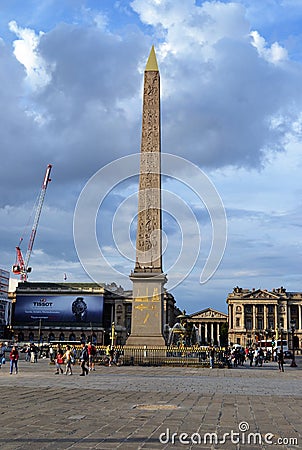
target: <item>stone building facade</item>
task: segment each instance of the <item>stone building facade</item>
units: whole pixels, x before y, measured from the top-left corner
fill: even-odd
[[[62,341],[92,341],[101,345],[108,345],[111,341],[112,322],[114,323],[115,335],[114,341],[116,345],[124,345],[131,331],[132,305],[132,291],[127,291],[114,283],[108,284],[82,283],[23,282],[18,284],[16,291],[10,294],[13,306],[11,332],[15,340],[21,342],[47,342],[51,340]],[[71,316],[61,320],[60,316],[54,320],[47,318],[47,314],[43,315],[25,314],[34,312],[29,310],[33,304],[41,304],[36,311],[40,311],[43,306],[47,311],[47,304],[51,303],[54,298],[62,304],[72,305],[75,299],[83,303],[83,299],[89,305],[89,300],[93,298],[94,302],[99,302],[101,314],[97,312],[87,320],[75,319]],[[173,295],[165,291],[164,296],[164,320],[166,325],[173,326],[179,311],[176,305]],[[21,311],[25,313],[20,315],[20,304],[17,308],[17,301],[25,303]],[[65,312],[63,307],[61,312],[63,317]]]
[[[3,269],[0,269],[0,338],[4,338],[6,326],[9,325],[11,316],[11,301],[8,297],[9,287],[9,272]]]
[[[292,348],[292,336],[294,327],[294,344],[295,348],[301,348],[302,340],[302,292],[288,292],[282,287],[269,291],[265,289],[244,289],[237,286],[227,297],[229,324],[229,340],[230,344],[239,344],[243,346],[258,344],[259,340],[271,339],[282,332],[283,338],[288,340],[289,348]]]
[[[227,323],[228,319],[227,314],[218,311],[212,308],[208,308],[192,314],[188,316],[187,321],[195,326],[197,337],[197,342],[201,345],[221,345],[221,329],[223,325]]]

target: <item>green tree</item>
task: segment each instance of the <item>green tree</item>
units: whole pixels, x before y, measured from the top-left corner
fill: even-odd
[[[220,344],[222,347],[226,347],[228,344],[228,322],[224,323],[223,323],[220,329]]]

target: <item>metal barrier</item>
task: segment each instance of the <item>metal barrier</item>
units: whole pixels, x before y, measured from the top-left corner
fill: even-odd
[[[190,366],[203,367],[210,367],[208,347],[147,347],[149,346],[137,347],[118,346],[114,348],[117,356],[117,365],[129,365],[152,366],[182,366],[186,367]],[[223,349],[217,349],[215,352],[215,367],[224,367],[226,363]],[[97,346],[97,353],[96,362],[100,364],[104,364],[106,360],[106,347],[101,346]]]

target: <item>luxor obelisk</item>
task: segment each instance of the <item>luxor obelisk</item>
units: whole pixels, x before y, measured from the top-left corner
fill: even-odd
[[[161,206],[161,163],[160,159],[161,145],[160,118],[160,77],[154,47],[152,47],[146,66],[144,74],[144,83],[142,129],[138,202],[138,213],[136,243],[136,262],[134,270],[129,277],[133,283],[133,296],[132,311],[131,334],[127,341],[127,345],[149,345],[162,346],[166,344],[163,335],[163,299],[164,285],[167,280],[162,270],[162,238],[161,233],[162,229]]]

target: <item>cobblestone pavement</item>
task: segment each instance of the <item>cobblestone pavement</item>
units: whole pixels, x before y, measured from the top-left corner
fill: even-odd
[[[46,360],[39,360],[37,365],[20,361],[19,374],[9,375],[9,364],[2,366],[0,376],[2,398],[0,412],[0,449],[8,450],[19,449],[29,450],[54,449],[189,449],[279,449],[302,448],[302,358],[297,357],[298,368],[290,368],[287,363],[284,373],[279,373],[276,363],[269,363],[260,368],[246,366],[233,369],[218,369],[179,367],[111,367],[99,366],[86,377],[79,377],[80,369],[76,364],[73,376],[55,375],[55,368]]]

